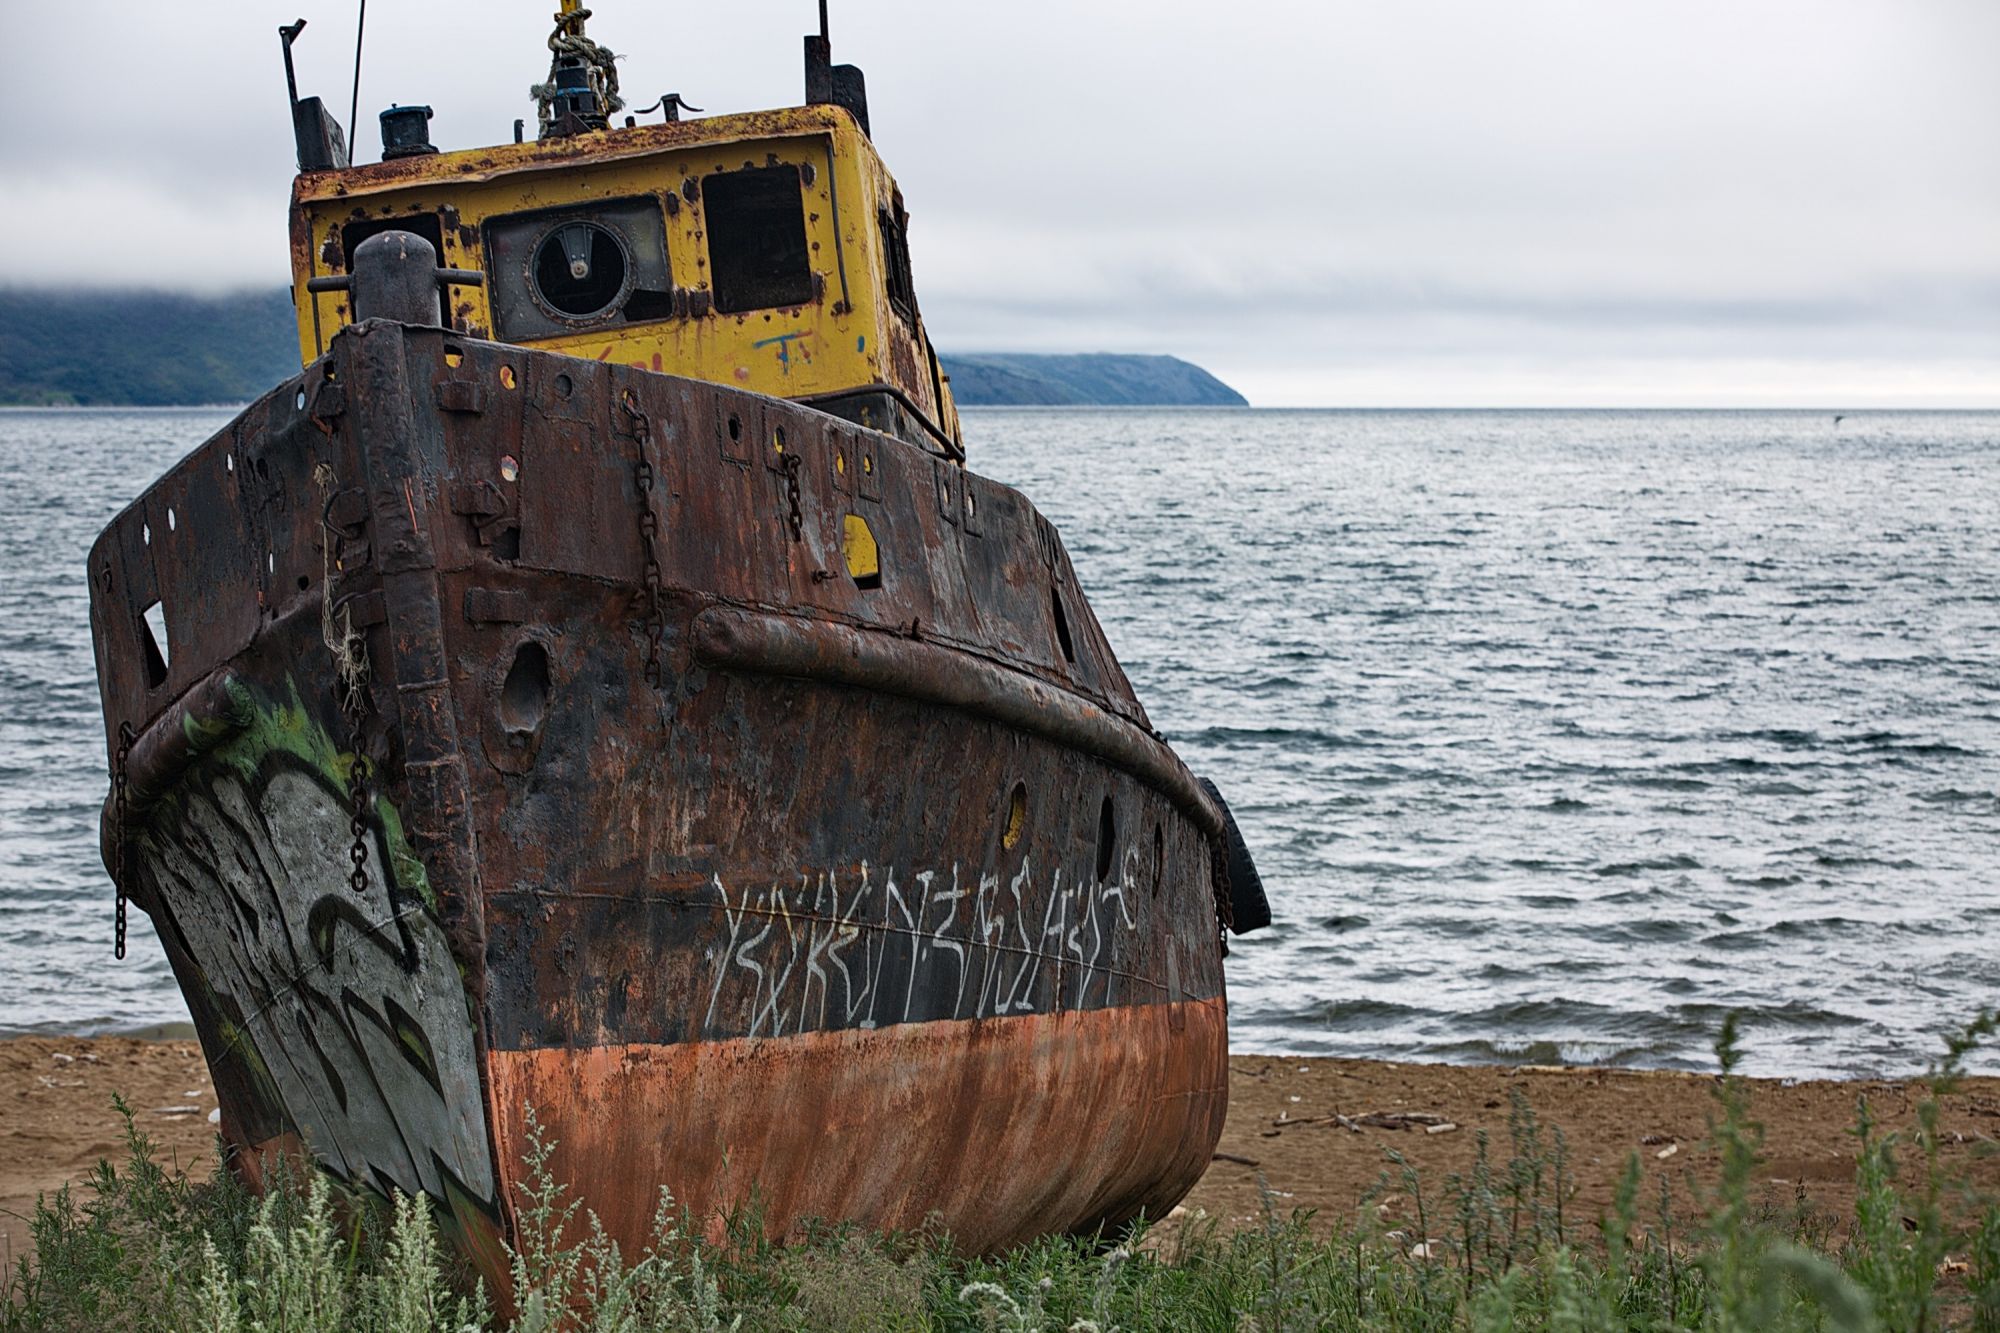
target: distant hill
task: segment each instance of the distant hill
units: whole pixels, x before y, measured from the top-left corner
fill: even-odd
[[[0,403],[50,405],[183,405],[248,401],[298,369],[293,312],[288,293],[281,289],[216,298],[160,293],[61,293],[32,290],[0,290]]]
[[[1200,367],[1169,355],[1087,354],[979,354],[940,356],[956,399],[962,405],[1247,405],[1244,397]]]
[[[284,289],[214,297],[132,292],[66,292],[0,288],[0,404],[118,406],[232,403],[253,398],[298,369],[292,306]],[[940,358],[961,404],[1058,405],[1244,405],[1244,398],[1198,367],[1169,356],[981,354]]]

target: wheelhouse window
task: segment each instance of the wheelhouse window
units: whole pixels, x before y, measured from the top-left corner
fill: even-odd
[[[600,223],[576,219],[550,229],[536,245],[529,282],[546,303],[565,316],[586,320],[601,318],[623,294],[628,269],[625,247],[616,232]]]
[[[887,288],[890,304],[906,323],[914,326],[918,313],[907,240],[907,218],[899,193],[891,207],[879,209],[878,219],[884,250]]]
[[[656,198],[635,198],[493,218],[485,224],[491,304],[498,338],[505,342],[550,337],[585,329],[671,317],[675,309],[662,210]]]
[[[815,297],[799,172],[791,165],[734,170],[705,178],[701,187],[715,309],[726,314],[807,304]]]

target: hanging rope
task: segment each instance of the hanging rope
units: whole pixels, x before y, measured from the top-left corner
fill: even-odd
[[[600,122],[625,106],[620,95],[614,52],[584,35],[584,23],[592,15],[589,9],[580,7],[557,14],[548,45],[553,57],[548,82],[531,86],[530,93],[537,101],[539,137],[548,137],[556,118],[555,109],[559,93],[557,72],[566,63],[581,64],[587,71],[589,86],[596,97]]]

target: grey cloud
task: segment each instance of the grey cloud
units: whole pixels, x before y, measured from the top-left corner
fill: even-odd
[[[920,281],[936,338],[946,346],[1178,351],[1264,386],[1267,400],[1328,401],[1362,381],[1434,392],[1519,382],[1603,393],[1606,385],[1711,383],[1721,396],[1754,391],[1760,366],[1788,385],[1928,385],[1943,398],[1999,398],[2000,86],[1988,67],[2000,40],[2000,7],[1989,0],[1398,0],[1249,0],[1226,7],[1180,0],[1019,0],[1004,6],[833,0],[836,52],[867,67],[878,137],[911,202]],[[22,62],[0,86],[0,282],[107,282],[210,288],[283,281],[283,207],[291,163],[275,26],[307,11],[300,83],[346,112],[353,2],[238,0],[186,10],[110,0],[74,0],[49,20],[80,36],[86,95],[66,62]],[[548,0],[462,5],[375,0],[361,94],[362,144],[374,148],[373,114],[392,101],[432,103],[439,142],[459,147],[504,140],[544,62]],[[796,100],[800,36],[815,20],[812,0],[742,6],[668,6],[599,0],[592,31],[627,56],[622,78],[640,102],[672,89],[715,111]]]

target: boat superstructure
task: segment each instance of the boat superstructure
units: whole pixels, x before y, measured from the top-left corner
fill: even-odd
[[[299,1154],[358,1187],[430,1197],[465,1250],[496,1283],[533,1123],[556,1145],[552,1168],[628,1245],[644,1240],[661,1187],[703,1214],[755,1200],[775,1231],[821,1216],[889,1229],[940,1223],[975,1250],[1165,1210],[1205,1169],[1227,1105],[1222,927],[1262,924],[1262,893],[1225,806],[1153,732],[1083,595],[1057,532],[1022,495],[965,468],[958,420],[909,290],[902,204],[868,141],[858,73],[809,40],[807,107],[613,129],[590,50],[559,41],[537,143],[429,153],[411,108],[384,115],[390,160],[356,168],[315,99],[294,100],[303,170],[293,193],[293,247],[303,368],[178,464],[108,526],[91,553],[92,611],[114,789],[104,816],[106,865],[155,923],[199,1028],[239,1168],[254,1180],[274,1151]],[[583,33],[567,6],[555,35]]]
[[[293,288],[303,362],[315,360],[354,316],[349,292],[325,285],[348,271],[348,258],[365,238],[394,229],[427,239],[448,269],[483,275],[483,283],[441,285],[439,321],[465,335],[702,379],[804,403],[962,457],[960,425],[918,306],[903,197],[870,138],[860,72],[832,64],[825,32],[806,39],[806,105],[683,121],[673,97],[661,98],[668,120],[611,129],[602,114],[583,117],[536,140],[442,153],[427,143],[428,107],[392,108],[383,114],[389,156],[379,163],[300,172],[290,212]],[[300,162],[334,161],[331,143],[306,136]],[[557,23],[581,35],[581,10],[570,0]]]

